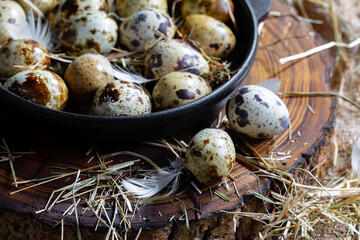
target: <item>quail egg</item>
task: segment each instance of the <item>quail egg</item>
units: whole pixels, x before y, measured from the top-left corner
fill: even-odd
[[[152,107],[150,98],[146,91],[139,85],[122,81],[113,81],[98,89],[95,95],[93,105],[93,110],[96,115],[105,116],[128,116],[145,114],[150,113]]]
[[[225,58],[231,53],[235,46],[236,42],[235,36],[232,31],[227,25],[220,21],[212,17],[202,14],[194,14],[186,17],[184,25],[180,29],[181,33],[188,35],[189,38],[198,42],[203,46],[206,53],[210,56],[221,58]]]
[[[230,136],[223,130],[212,128],[206,128],[197,133],[191,140],[186,150],[184,167],[192,172],[195,177],[201,182],[209,185],[221,181],[229,175],[235,163],[236,154],[234,145]]]
[[[230,11],[233,12],[234,10],[234,6],[232,1],[230,0],[183,0],[182,2],[181,9],[181,13],[183,17],[186,17],[193,14],[205,14],[213,17],[223,22],[229,22],[230,20]]]
[[[176,71],[184,71],[199,75],[209,72],[209,65],[201,53],[200,53],[184,41],[173,39],[167,39],[159,42],[149,50],[145,57],[145,70],[147,78],[157,78],[163,76],[168,73]]]
[[[53,9],[57,3],[57,0],[31,0],[31,1],[42,13],[46,15],[49,11]],[[23,8],[24,8],[25,12],[29,12],[31,8],[24,0],[19,0],[19,2]]]
[[[44,70],[29,70],[18,73],[7,80],[4,84],[4,88],[23,98],[51,109],[59,110],[63,110],[66,105],[68,98],[68,90],[64,81],[56,74],[50,71]]]
[[[168,6],[168,5],[166,0],[117,0],[116,3],[116,7],[118,12],[121,17],[125,18],[129,17],[136,12],[143,9],[150,8],[162,10],[163,12],[167,12]]]
[[[155,104],[156,109],[160,110],[172,108],[186,104],[202,97],[210,93],[212,90],[208,83],[204,79],[197,75],[185,72],[172,72],[160,78],[157,82],[153,90],[152,94]]]
[[[72,20],[68,27],[67,27],[59,34],[60,42],[65,50],[69,55],[78,56],[90,52],[95,52],[103,54],[109,53],[115,45],[117,40],[117,35],[118,27],[116,22],[112,18],[108,16],[103,12],[86,12],[75,17]]]
[[[91,103],[93,99],[95,93],[99,88],[115,79],[107,72],[105,68],[105,64],[109,64],[107,58],[100,54],[91,53],[87,53],[80,56],[75,59],[66,69],[64,78],[69,88],[71,96],[76,102],[82,104]]]
[[[5,78],[10,77],[22,71],[30,69],[49,69],[50,65],[50,59],[47,51],[42,45],[35,41],[22,39],[11,41],[0,48],[0,76]]]
[[[123,22],[120,27],[120,31],[119,35],[121,44],[125,45],[128,49],[132,50],[149,45],[155,42],[159,37],[164,36],[169,39],[173,38],[176,31],[176,27],[173,22],[171,18],[165,13],[159,10],[153,9],[145,9],[137,12]]]
[[[85,12],[92,11],[105,11],[105,0],[61,0],[49,13],[48,19],[50,27],[53,31],[58,32],[62,31],[73,18]]]
[[[227,104],[227,118],[228,116],[230,126],[238,133],[243,133],[253,138],[269,138],[281,133],[288,128],[289,122],[289,113],[287,108],[283,101],[275,94],[271,91],[263,87],[256,85],[247,85],[236,91],[231,97]]]
[[[8,32],[10,31],[16,36],[18,36],[19,32],[19,28],[20,18],[24,19],[26,18],[25,13],[22,7],[15,1],[0,1],[0,46],[1,46],[7,43],[12,40],[12,35]]]

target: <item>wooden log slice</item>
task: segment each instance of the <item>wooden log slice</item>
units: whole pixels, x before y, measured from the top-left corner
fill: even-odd
[[[321,52],[306,58],[282,65],[279,64],[279,58],[305,51],[324,43],[320,37],[312,31],[308,24],[294,19],[288,14],[278,17],[270,17],[266,19],[261,34],[259,47],[255,62],[242,85],[255,84],[269,78],[279,78],[281,82],[281,92],[330,92],[329,75],[333,62],[328,52]],[[199,195],[192,187],[180,186],[179,195],[173,195],[150,203],[146,205],[139,205],[137,211],[131,221],[132,229],[148,229],[166,226],[183,215],[185,205],[189,220],[205,219],[222,210],[231,210],[243,202],[245,196],[251,195],[252,191],[263,192],[268,190],[268,180],[256,176],[248,165],[238,162],[230,174],[235,180],[239,197],[234,189],[234,185],[231,179],[226,180],[231,190],[226,190],[225,184],[210,186],[212,191],[217,190],[228,197],[230,201],[226,201],[210,192],[208,187],[197,182],[185,172],[182,177],[182,182],[188,185],[190,180],[194,181],[203,193]],[[71,137],[60,139],[51,138],[51,134],[38,134],[36,129],[25,129],[21,127],[23,119],[8,113],[12,110],[1,108],[1,125],[3,129],[0,134],[7,142],[10,149],[14,151],[35,151],[36,155],[24,154],[15,160],[14,167],[18,181],[48,177],[52,175],[54,171],[69,172],[97,165],[94,160],[88,164],[90,157],[95,155],[93,150],[90,156],[84,155],[92,146],[85,142],[72,142]],[[328,140],[335,120],[334,111],[336,98],[324,96],[322,97],[282,97],[290,112],[292,140],[289,140],[289,129],[276,137],[265,140],[248,140],[259,153],[266,158],[271,152],[280,152],[290,157],[281,166],[287,167],[289,171],[301,164],[308,164],[311,158]],[[21,213],[31,214],[42,222],[49,224],[57,223],[63,218],[63,214],[72,204],[71,200],[54,205],[51,210],[36,214],[36,211],[44,208],[52,192],[71,183],[74,179],[75,174],[70,177],[51,182],[11,195],[16,190],[8,161],[1,162],[0,177],[0,204],[1,208]],[[149,157],[161,167],[169,165],[168,159],[174,159],[174,155],[170,151],[140,143],[130,145],[96,146],[99,155],[123,151],[132,151]],[[81,227],[95,228],[98,220],[90,210],[78,215]],[[195,132],[209,124],[205,122],[191,130],[180,133],[177,137],[188,142]],[[273,1],[273,10],[288,13],[292,9],[277,0]],[[107,159],[113,161],[113,164],[123,162],[133,158],[126,156],[118,156]],[[65,225],[75,225],[75,218],[74,214],[64,219]],[[135,167],[150,168],[147,163],[142,162]],[[100,223],[99,230],[106,230],[106,226]],[[201,214],[191,208],[201,208]],[[20,187],[29,186],[35,183],[30,183]],[[108,214],[112,217],[112,209]],[[59,168],[54,170],[53,165]]]

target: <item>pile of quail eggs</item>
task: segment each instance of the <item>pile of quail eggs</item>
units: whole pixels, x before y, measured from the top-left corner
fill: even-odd
[[[169,14],[173,1],[157,0],[119,0],[115,1],[95,0],[32,0],[34,7],[29,6],[27,1],[1,0],[0,5],[1,12],[0,19],[0,78],[6,81],[2,87],[28,100],[52,109],[70,111],[79,106],[89,108],[88,114],[104,116],[124,116],[144,114],[173,108],[193,101],[211,93],[212,87],[208,78],[212,70],[209,63],[213,61],[225,62],[232,52],[236,44],[236,39],[232,30],[229,11],[233,11],[233,2],[226,0],[211,0],[205,5],[201,1],[185,0],[175,5],[177,10],[174,17]],[[24,22],[30,13],[33,17],[29,25],[36,37],[24,33]],[[60,98],[52,96],[53,92],[45,82],[51,82],[61,87]],[[148,84],[132,81],[140,77],[153,82]],[[115,72],[119,72],[118,65],[122,65],[120,78]],[[48,38],[46,43],[40,42],[39,38]],[[54,98],[61,102],[53,105]],[[54,80],[47,79],[55,74]],[[47,26],[51,31],[45,31]]]

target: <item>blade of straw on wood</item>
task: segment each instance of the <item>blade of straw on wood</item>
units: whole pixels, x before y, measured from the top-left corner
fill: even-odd
[[[348,44],[347,43],[335,42],[333,41],[319,46],[309,50],[302,53],[297,54],[287,57],[279,59],[280,64],[284,64],[290,61],[296,60],[299,59],[304,58],[311,55],[330,48],[335,46],[349,48],[353,48],[358,45],[360,44],[360,38],[359,38]]]
[[[12,195],[19,192],[35,187],[49,182],[63,178],[69,176],[73,175],[78,173],[78,171],[75,171],[76,172],[71,172],[58,177],[47,180],[30,186],[26,187],[23,188],[10,193],[10,195]],[[81,172],[82,172],[94,169],[99,168],[99,165],[96,165],[82,170],[78,170]],[[105,164],[112,162],[113,161],[109,161]]]
[[[74,208],[75,214],[76,226],[77,232],[77,236],[79,240],[82,240],[81,232],[79,222],[77,210],[77,203],[75,197],[75,185],[79,179],[79,177],[81,172],[82,171],[78,170],[75,181],[74,182],[72,190],[73,196]]]
[[[152,160],[140,154],[135,153],[130,151],[122,151],[118,152],[101,156],[101,157],[105,159],[111,157],[113,157],[119,155],[127,155],[137,157],[147,162],[157,170],[160,171],[162,171],[162,169],[155,164]]]

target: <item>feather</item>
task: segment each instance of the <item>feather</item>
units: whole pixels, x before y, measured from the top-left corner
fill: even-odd
[[[40,15],[38,15],[37,20],[36,22],[35,19],[32,9],[30,9],[27,20],[23,17],[22,16],[19,20],[19,34],[15,34],[9,29],[7,29],[10,35],[13,40],[24,39],[32,40],[37,42],[42,45],[45,49],[50,50],[53,48],[52,37],[52,33],[49,26],[47,20],[43,25],[42,20]]]
[[[351,160],[351,164],[353,171],[354,172],[358,175],[360,175],[360,136],[355,143],[352,150]]]
[[[258,84],[258,86],[260,86],[266,88],[271,91],[275,93],[276,95],[279,91],[281,86],[281,81],[277,78],[270,78],[268,79],[263,81]]]
[[[107,72],[111,75],[118,80],[125,81],[127,82],[141,84],[149,82],[154,81],[154,79],[147,79],[138,74],[133,73],[126,71],[118,66],[119,65],[114,65],[117,67],[115,68],[111,65],[110,61],[107,60],[102,63],[103,66],[105,71]]]
[[[176,160],[170,164],[173,166],[167,170],[155,171],[157,172],[145,176],[145,178],[141,179],[137,178],[133,178],[121,181],[121,185],[127,192],[136,196],[139,198],[148,198],[153,196],[158,193],[166,187],[168,186],[168,190],[165,196],[168,196],[175,192],[178,188],[180,175],[182,167],[182,163],[181,160]]]

